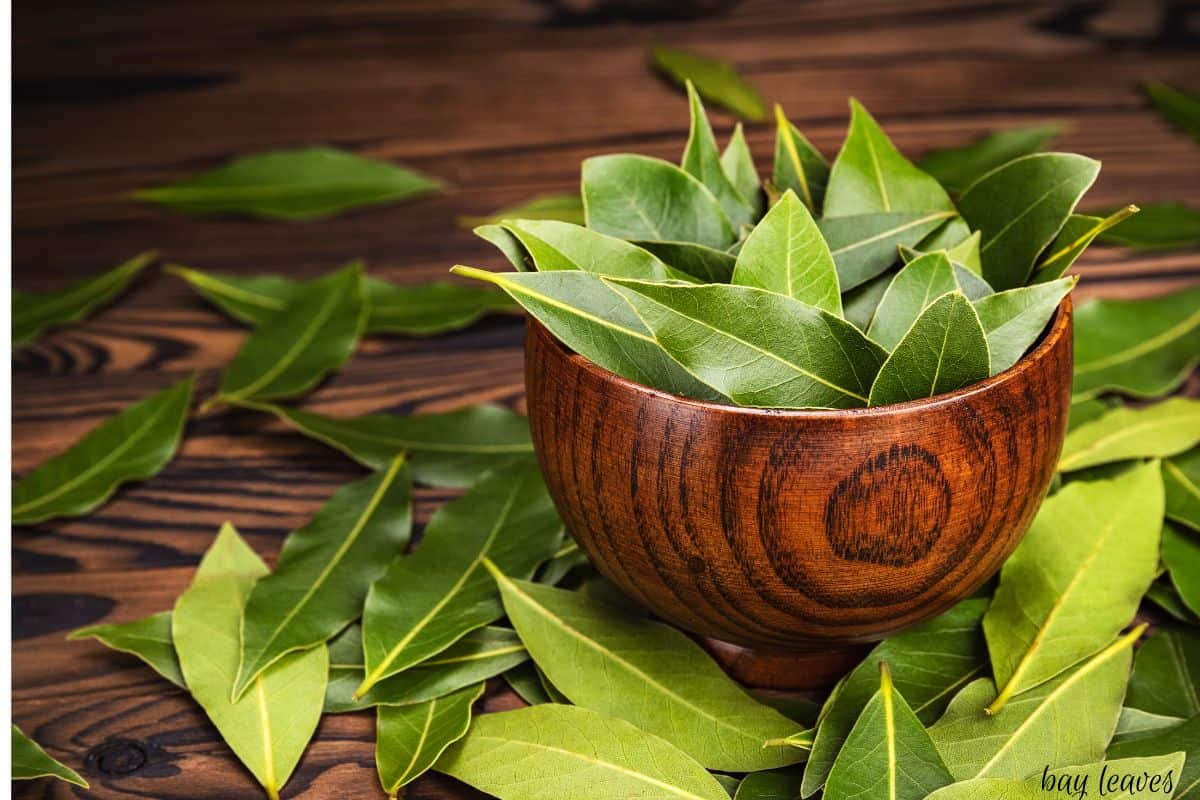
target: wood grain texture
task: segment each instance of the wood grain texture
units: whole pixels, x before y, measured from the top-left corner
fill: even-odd
[[[1056,146],[1100,158],[1105,167],[1090,200],[1099,205],[1170,200],[1200,204],[1200,148],[1146,110],[1134,83],[1152,77],[1200,89],[1200,37],[1194,4],[988,0],[743,1],[724,17],[636,24],[617,18],[578,23],[557,20],[537,2],[440,0],[271,3],[21,0],[14,4],[13,245],[15,286],[36,292],[58,288],[150,248],[198,269],[310,277],[363,257],[374,274],[405,284],[440,278],[455,261],[506,269],[500,254],[453,223],[458,214],[483,214],[541,193],[574,190],[583,156],[622,149],[677,159],[687,137],[686,101],[646,69],[644,46],[654,40],[728,58],[832,157],[845,129],[848,94],[861,98],[909,155],[960,142],[998,127],[1060,119],[1072,127]],[[181,454],[155,481],[126,487],[89,517],[14,530],[13,713],[18,724],[93,783],[91,792],[40,781],[14,786],[16,797],[253,798],[262,796],[197,708],[130,657],[62,637],[79,624],[133,619],[170,607],[221,521],[231,519],[269,560],[288,531],[304,523],[336,486],[363,474],[353,463],[252,413],[230,412],[191,419]],[[201,396],[212,389],[245,333],[198,300],[179,280],[148,271],[121,302],[13,357],[13,469],[20,476],[116,411],[197,369]],[[301,225],[190,217],[130,202],[123,195],[263,150],[318,143],[340,145],[369,156],[400,160],[452,184],[443,195]],[[489,320],[468,331],[433,340],[373,339],[304,405],[328,415],[445,410],[483,400],[522,407],[522,326],[514,320]],[[327,720],[283,796],[312,798],[373,797],[373,728],[367,715]],[[1085,278],[1075,296],[1146,297],[1200,280],[1197,252],[1141,254],[1094,247],[1075,267]],[[477,797],[449,779],[430,776],[411,786],[410,798]],[[746,131],[761,172],[768,170],[774,132],[769,125]],[[448,495],[424,489],[418,493],[418,524]],[[718,137],[729,135],[734,120],[714,112]],[[516,702],[495,688],[488,702]]]

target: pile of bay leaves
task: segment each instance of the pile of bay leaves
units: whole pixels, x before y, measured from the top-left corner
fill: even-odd
[[[348,359],[364,335],[441,333],[517,307],[495,290],[451,285],[393,287],[353,265],[309,283],[275,276],[237,278],[169,267],[226,313],[253,328],[204,407],[266,413],[359,461],[370,473],[334,492],[309,523],[288,535],[272,571],[229,524],[221,529],[174,608],[141,620],[89,627],[72,633],[136,655],[197,702],[269,797],[278,797],[325,714],[374,713],[379,780],[391,796],[431,768],[507,800],[851,798],[1038,798],[1085,784],[1091,797],[1200,797],[1200,402],[1180,397],[1152,403],[1176,391],[1200,360],[1200,286],[1149,300],[1086,303],[1077,313],[1075,395],[1059,475],[1032,528],[993,584],[940,617],[885,641],[820,700],[744,691],[686,635],[647,616],[593,571],[566,534],[543,484],[524,419],[501,407],[475,406],[444,414],[334,418],[280,404],[306,394]],[[574,348],[606,366],[663,387],[760,405],[853,405],[949,391],[942,383],[912,387],[913,363],[879,400],[876,377],[862,374],[855,401],[719,384],[674,347],[672,314],[692,301],[738,318],[740,302],[807,316],[877,352],[880,375],[920,325],[978,333],[960,381],[975,381],[1018,360],[1071,284],[1060,275],[1109,221],[1071,213],[1097,166],[1080,156],[1028,155],[996,165],[987,147],[958,154],[990,188],[986,202],[969,187],[957,200],[896,152],[864,110],[855,106],[848,143],[832,168],[781,115],[772,185],[762,197],[740,130],[720,160],[696,97],[684,169],[625,155],[587,162],[584,183],[589,228],[508,219],[481,229],[525,272],[493,279]],[[126,481],[151,478],[174,457],[192,406],[192,378],[120,412],[13,485],[13,521],[23,525],[89,513]],[[56,296],[18,296],[13,340],[27,342],[52,325],[75,321],[119,291],[154,259],[150,253]],[[53,775],[87,785],[13,728],[15,776]],[[412,484],[465,489],[414,536]],[[501,675],[529,707],[474,716],[487,681]],[[588,303],[608,323],[635,306],[642,334],[579,325]],[[1153,634],[1136,619],[1144,597],[1158,606]],[[643,208],[657,202],[658,215],[636,221],[619,209]]]

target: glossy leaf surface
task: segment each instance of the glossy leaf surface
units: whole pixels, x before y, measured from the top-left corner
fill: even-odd
[[[990,362],[990,374],[995,375],[1016,364],[1040,336],[1064,297],[1071,291],[1077,280],[1073,276],[1050,282],[1012,289],[988,295],[973,302],[987,339]]]
[[[736,229],[741,225],[752,224],[757,218],[751,205],[734,184],[727,173],[710,124],[699,96],[690,80],[686,85],[691,116],[690,131],[680,166],[707,187],[717,199],[732,227]]]
[[[869,337],[889,351],[895,348],[927,307],[943,295],[959,290],[958,284],[949,258],[943,253],[932,253],[917,258],[905,265],[889,284],[878,304],[867,332]]]
[[[828,245],[837,266],[840,288],[845,293],[884,272],[898,260],[898,247],[902,245],[915,246],[954,214],[948,211],[935,211],[926,213],[908,212],[869,214],[840,218],[824,218],[818,221],[818,226]]]
[[[381,784],[390,797],[396,797],[399,789],[424,773],[433,765],[448,746],[465,735],[471,720],[472,705],[483,693],[485,686],[480,683],[422,703],[406,706],[380,706],[377,711],[376,762]]]
[[[1179,397],[1141,408],[1115,407],[1090,422],[1071,431],[1065,440],[1058,467],[1063,472],[1136,458],[1164,458],[1185,452],[1200,442],[1200,400]]]
[[[775,115],[777,123],[772,181],[780,191],[793,190],[814,215],[819,214],[823,206],[830,168],[824,157],[786,117],[781,106],[775,105]]]
[[[516,220],[505,224],[505,228],[521,243],[538,271],[577,270],[605,275],[651,280],[694,280],[689,274],[671,267],[648,251],[626,241],[578,225],[546,220]]]

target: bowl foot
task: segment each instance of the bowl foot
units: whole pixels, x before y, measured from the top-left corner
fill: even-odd
[[[741,684],[752,688],[790,690],[804,690],[829,688],[860,662],[872,648],[871,644],[832,645],[826,648],[803,651],[758,650],[708,637],[700,637],[700,643],[727,673]]]

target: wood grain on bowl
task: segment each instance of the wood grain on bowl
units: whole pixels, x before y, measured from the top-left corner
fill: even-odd
[[[625,380],[570,352],[537,323],[530,321],[526,341],[526,383],[533,440],[550,490],[569,529],[604,575],[661,617],[699,635],[763,651],[807,651],[875,640],[932,617],[971,594],[999,568],[1027,529],[1049,485],[1065,433],[1072,369],[1071,304],[1063,302],[1043,340],[1012,369],[955,393],[897,405],[851,410],[784,411],[741,408],[680,398]]]

